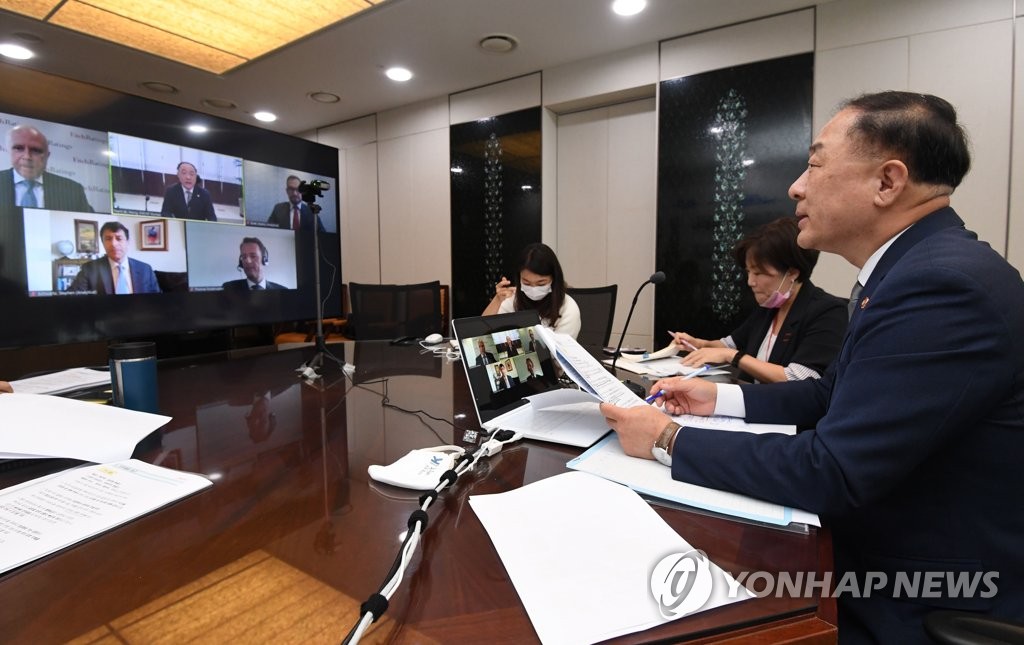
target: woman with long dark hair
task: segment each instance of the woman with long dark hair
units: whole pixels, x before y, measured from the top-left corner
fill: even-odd
[[[558,332],[567,334],[575,338],[579,332],[581,323],[579,306],[566,292],[566,284],[560,264],[553,250],[545,244],[534,243],[524,247],[518,262],[519,269],[514,282],[504,277],[496,285],[496,294],[481,315],[491,315],[534,308],[538,313],[542,324]]]

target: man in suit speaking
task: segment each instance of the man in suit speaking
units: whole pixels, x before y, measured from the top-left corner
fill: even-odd
[[[221,288],[231,291],[255,291],[269,289],[286,289],[283,285],[268,281],[264,274],[264,267],[269,264],[269,253],[266,247],[258,237],[244,237],[240,245],[240,251],[237,268],[245,273],[245,278],[224,282]]]
[[[320,233],[325,231],[322,221],[312,213],[309,205],[302,201],[302,196],[299,188],[301,181],[297,176],[292,175],[286,178],[286,192],[288,201],[279,203],[275,205],[268,219],[269,224],[285,229],[312,231],[314,220]]]
[[[177,176],[180,183],[170,186],[166,189],[161,211],[162,216],[183,219],[202,220],[216,222],[217,218],[210,193],[198,183],[199,179],[196,167],[191,162],[183,161],[177,165]]]
[[[0,206],[18,206],[26,208],[42,208],[67,211],[94,212],[87,200],[83,186],[75,181],[46,171],[50,153],[48,140],[37,128],[22,124],[10,129],[6,138],[11,157],[11,168],[0,172]]]
[[[106,255],[83,265],[68,290],[72,292],[91,291],[101,295],[117,295],[139,293],[159,293],[160,289],[152,268],[149,264],[127,257],[129,238],[129,231],[121,222],[113,221],[101,225],[100,236]]]
[[[678,379],[660,379],[650,391],[665,390],[664,406],[669,413],[724,414],[751,422],[786,423],[811,428],[793,435],[732,432],[679,427],[653,406],[600,406],[628,455],[657,459],[670,467],[673,479],[752,496],[818,513],[832,531],[840,643],[927,642],[924,619],[938,608],[973,612],[1018,621],[1024,604],[1020,455],[1024,454],[1024,282],[1004,258],[973,234],[950,206],[950,197],[971,166],[968,143],[953,106],[939,97],[907,92],[881,92],[850,100],[823,128],[811,146],[807,168],[788,190],[796,205],[799,246],[837,253],[860,270],[851,301],[851,317],[843,348],[822,379],[744,386]],[[910,590],[899,581],[934,580]]]

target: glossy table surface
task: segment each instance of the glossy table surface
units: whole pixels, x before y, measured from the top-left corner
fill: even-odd
[[[156,642],[340,642],[357,619],[360,604],[384,582],[419,493],[372,482],[367,475],[368,465],[391,463],[413,448],[462,443],[465,429],[478,428],[461,365],[409,348],[375,343],[329,345],[332,353],[357,366],[353,380],[329,365],[322,380],[310,386],[297,377],[296,368],[312,355],[308,348],[237,356],[215,356],[160,365],[160,410],[174,419],[140,445],[135,458],[210,476],[214,486],[156,512],[0,577],[0,634],[5,642],[151,643]],[[468,503],[469,495],[503,492],[563,471],[579,449],[525,441],[481,463],[441,496],[429,511],[430,524],[387,613],[367,631],[363,642],[436,643],[534,643],[538,638],[492,544]],[[656,505],[657,512],[688,542],[729,572],[820,572],[832,567],[828,538],[816,529],[805,535]],[[721,638],[726,633],[767,642],[787,638],[834,642],[834,603],[813,598],[764,597],[697,614],[616,640],[625,643]],[[35,466],[0,472],[1,487],[68,465],[44,461]]]

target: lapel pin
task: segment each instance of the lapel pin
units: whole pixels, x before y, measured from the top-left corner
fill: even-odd
[[[860,302],[859,307],[862,311],[863,310],[868,306],[870,299],[870,297],[866,296],[865,295]]]

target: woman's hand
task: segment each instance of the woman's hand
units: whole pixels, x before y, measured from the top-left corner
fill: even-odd
[[[13,390],[9,383],[4,381],[0,381],[0,393],[13,393]]]
[[[499,303],[515,295],[516,289],[508,279],[504,275],[496,285],[496,291],[495,298]]]
[[[706,347],[692,352],[679,361],[684,365],[690,367],[697,367],[706,364],[727,364],[731,361],[737,350],[729,348]]]

